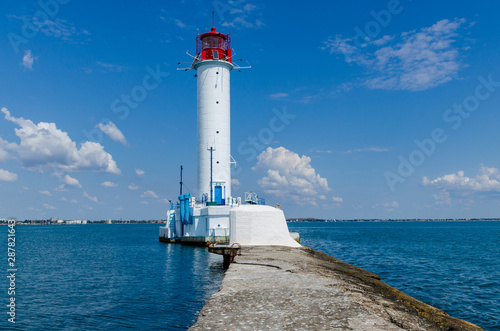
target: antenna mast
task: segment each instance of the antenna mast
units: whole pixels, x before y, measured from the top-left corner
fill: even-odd
[[[183,184],[182,175],[183,171],[183,167],[181,164],[180,171],[180,195],[182,195],[182,188]]]

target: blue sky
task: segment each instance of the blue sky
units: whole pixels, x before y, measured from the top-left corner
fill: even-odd
[[[233,175],[233,196],[243,196],[246,190],[256,192],[270,204],[280,203],[287,217],[356,218],[432,218],[499,217],[500,203],[499,111],[500,93],[498,6],[495,2],[449,1],[386,1],[278,2],[218,1],[148,2],[124,1],[119,4],[92,1],[44,0],[1,3],[0,155],[0,218],[39,219],[54,217],[69,219],[163,219],[170,199],[177,199],[180,164],[184,165],[186,190],[196,190],[196,80],[193,71],[176,71],[178,61],[190,62],[185,50],[195,53],[195,36],[211,28],[213,10],[218,31],[231,34],[234,56],[253,68],[231,72],[232,155],[238,163]]]

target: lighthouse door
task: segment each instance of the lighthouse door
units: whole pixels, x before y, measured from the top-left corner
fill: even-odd
[[[215,201],[217,204],[218,205],[222,205],[222,186],[218,185],[216,187],[215,185],[214,197]]]

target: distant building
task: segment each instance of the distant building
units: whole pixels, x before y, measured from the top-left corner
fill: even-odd
[[[85,224],[87,223],[82,223],[82,220],[69,220],[65,222],[67,223],[65,224]]]

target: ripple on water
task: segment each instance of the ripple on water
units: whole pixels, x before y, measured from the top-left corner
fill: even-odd
[[[197,314],[211,294],[218,290],[224,274],[221,258],[207,252],[203,249],[158,243],[158,224],[139,225],[21,226],[16,227],[18,246],[17,258],[18,262],[17,296],[18,312],[16,326],[28,330],[87,330],[132,329],[148,330],[155,329],[184,330],[196,321]],[[0,329],[8,328],[0,323]]]

